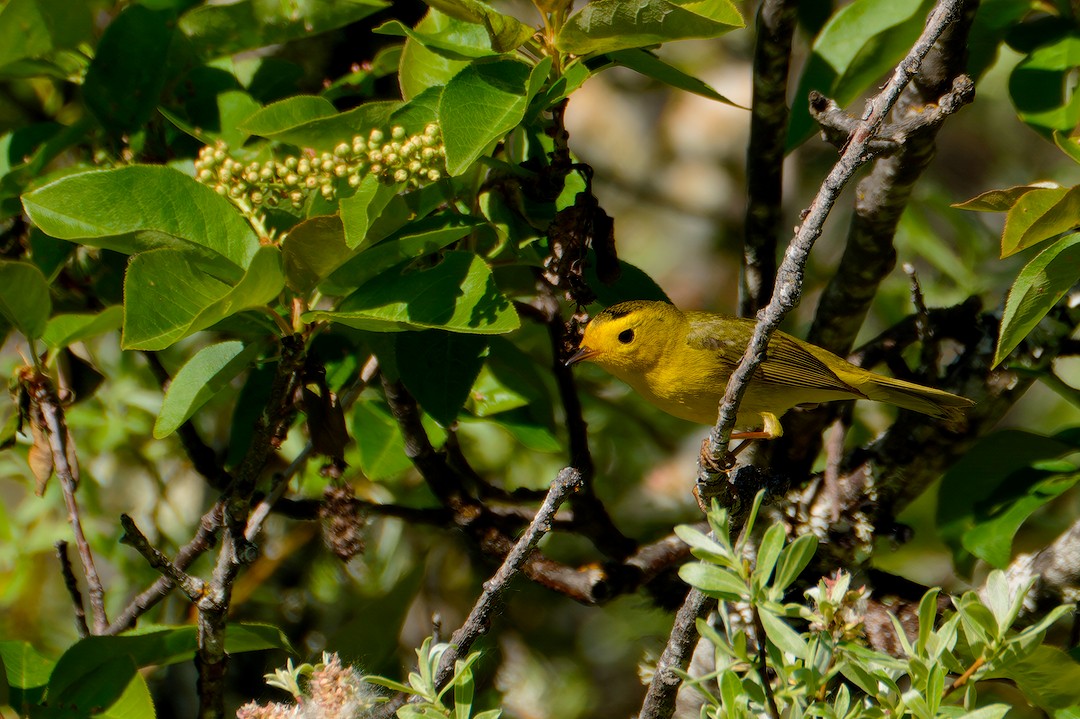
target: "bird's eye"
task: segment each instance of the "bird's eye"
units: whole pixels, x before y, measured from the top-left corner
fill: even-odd
[[[623,344],[628,344],[632,342],[634,338],[634,331],[631,329],[627,329],[618,334],[618,340]]]

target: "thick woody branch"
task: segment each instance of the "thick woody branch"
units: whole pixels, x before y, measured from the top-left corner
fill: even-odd
[[[777,240],[781,233],[783,164],[789,115],[787,93],[791,43],[795,25],[797,4],[791,0],[764,0],[758,12],[754,53],[753,94],[749,144],[747,154],[747,204],[742,275],[740,284],[739,315],[749,317],[768,302],[775,279]]]

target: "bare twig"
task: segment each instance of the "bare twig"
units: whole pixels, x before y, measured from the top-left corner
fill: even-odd
[[[108,623],[104,601],[104,589],[96,569],[94,557],[82,527],[78,505],[75,496],[78,479],[78,467],[73,445],[69,445],[71,437],[66,424],[62,407],[51,380],[44,374],[35,371],[28,384],[32,413],[39,414],[31,420],[38,422],[46,429],[51,450],[54,470],[60,482],[62,492],[88,589],[88,595],[93,621],[93,631],[95,635],[105,633]]]
[[[87,623],[83,601],[68,553],[68,545],[66,541],[61,540],[56,542],[55,547],[66,589],[71,597],[75,618],[76,629],[80,637],[85,637],[89,635],[89,629]]]
[[[582,484],[580,472],[573,468],[563,469],[552,483],[547,497],[537,512],[532,522],[492,578],[484,583],[483,591],[475,603],[463,625],[453,633],[450,642],[451,648],[442,655],[436,677],[436,686],[443,687],[453,675],[456,660],[466,655],[477,637],[487,632],[490,627],[492,614],[501,602],[501,598],[511,580],[522,568],[527,558],[544,534],[548,532],[552,521],[560,505],[573,493],[580,490]]]
[[[222,521],[223,502],[218,502],[201,517],[199,528],[192,540],[178,551],[171,564],[179,570],[184,571],[200,556],[214,546],[215,540]],[[175,585],[170,577],[162,575],[151,586],[133,598],[126,608],[113,620],[106,633],[112,635],[133,628],[138,618],[155,606],[171,592]]]
[[[146,560],[149,565],[163,575],[168,577],[175,586],[179,587],[189,600],[196,604],[205,596],[205,583],[181,570],[160,551],[151,545],[148,539],[137,526],[130,516],[122,513],[120,520],[125,533],[120,539],[121,543],[131,546],[137,550]]]

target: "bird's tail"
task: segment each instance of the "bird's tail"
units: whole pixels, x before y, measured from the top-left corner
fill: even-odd
[[[975,404],[972,400],[940,390],[889,377],[875,375],[859,388],[869,399],[887,403],[954,423],[958,423],[963,419],[964,411]]]

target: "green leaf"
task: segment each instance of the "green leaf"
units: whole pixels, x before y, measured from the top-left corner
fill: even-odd
[[[232,621],[225,630],[225,649],[230,654],[276,649],[294,653],[294,650],[284,632],[279,628],[273,625],[250,622],[238,622]]]
[[[694,2],[669,2],[665,0],[593,0],[569,18],[558,35],[556,45],[562,52],[577,55],[586,55],[654,45],[677,40],[695,38],[714,38],[745,25],[737,7],[726,0],[702,0]]]
[[[1004,258],[1075,227],[1080,223],[1080,186],[1070,188],[1036,189],[1023,195],[1008,211],[1002,237],[1001,257]]]
[[[155,709],[148,685],[142,674],[134,672],[122,693],[105,711],[94,715],[107,719],[142,719],[155,716]]]
[[[45,332],[52,309],[49,284],[40,270],[34,265],[23,262],[0,261],[0,315],[12,326],[30,340],[38,339]]]
[[[43,686],[47,684],[55,663],[41,654],[31,645],[26,641],[0,641],[0,658],[3,662],[7,684],[14,688],[25,689],[30,689]]]
[[[361,252],[332,274],[326,288],[330,294],[343,294],[342,290],[350,292],[389,268],[401,264],[403,260],[413,260],[438,252],[450,244],[466,236],[481,223],[473,219],[454,214],[441,214],[436,216],[411,222],[404,226],[391,237]]]
[[[1016,682],[1026,698],[1038,707],[1045,709],[1062,709],[1080,703],[1080,665],[1064,652],[1054,646],[1044,645],[1039,647],[1029,656],[1017,662],[1011,662],[993,675],[1006,677]]]
[[[41,339],[51,348],[61,348],[121,328],[124,308],[120,305],[113,305],[97,313],[77,314],[73,313],[56,315],[50,318]]]
[[[1075,450],[1072,445],[1054,438],[1017,430],[1005,430],[986,435],[944,474],[938,495],[937,524],[939,535],[957,554],[961,551],[963,535],[977,525],[984,516],[984,508],[991,505],[991,498],[999,491],[1009,491],[1014,473],[1026,468],[1037,460],[1060,457]]]
[[[492,50],[490,40],[480,28],[471,28],[467,31],[434,32],[421,30],[422,23],[415,29],[409,28],[396,20],[392,20],[374,29],[375,33],[408,38],[418,43],[426,49],[449,59],[467,61],[476,58],[499,54]]]
[[[145,126],[157,105],[161,91],[167,78],[166,65],[175,25],[170,11],[154,11],[140,5],[129,5],[106,28],[87,71],[83,89],[86,105],[105,127],[115,132],[132,132]]]
[[[160,439],[172,433],[201,407],[247,368],[259,349],[257,345],[249,345],[245,350],[244,343],[237,341],[228,341],[205,347],[195,354],[177,373],[168,386],[161,409],[153,429],[154,438]]]
[[[487,418],[484,422],[504,429],[513,439],[532,451],[544,453],[551,453],[561,451],[564,446],[555,435],[549,425],[541,423],[524,410],[512,410]],[[458,418],[459,423],[467,424],[471,421],[479,424],[480,420],[470,419],[466,414]]]
[[[340,201],[340,209],[341,219],[344,229],[346,245],[351,249],[361,248],[383,238],[377,237],[369,237],[369,231],[393,199],[404,186],[397,184],[386,184],[373,175],[369,174],[363,178],[354,195]]]
[[[1067,474],[1051,473],[1028,468],[1012,473],[999,496],[993,495],[986,500],[987,504],[977,516],[977,524],[965,533],[962,538],[963,547],[992,566],[1002,568],[1007,566],[1011,558],[1013,537],[1027,518],[1037,510],[1074,486],[1080,479],[1080,474],[1074,465],[1069,465],[1073,471]]]
[[[297,95],[273,103],[259,110],[240,123],[240,127],[249,134],[270,137],[282,134],[313,121],[336,115],[337,111],[333,104],[320,96]]]
[[[528,64],[514,59],[498,58],[477,60],[471,63],[452,78],[447,84],[440,99],[438,112],[445,146],[447,170],[451,176],[460,175],[493,143],[502,137],[521,122],[530,101],[540,87],[536,83],[543,80],[551,63],[548,58],[532,69]]]
[[[756,564],[754,569],[753,575],[759,586],[763,587],[767,585],[783,548],[786,537],[785,525],[781,523],[775,523],[767,529],[759,545]]]
[[[500,53],[512,51],[530,39],[536,30],[511,17],[498,12],[479,0],[424,0],[427,4],[450,16],[464,21],[481,25],[487,31],[492,49]]]
[[[1004,189],[990,190],[964,202],[952,204],[954,208],[972,211],[993,212],[1006,212],[1011,208],[1025,195],[1033,190],[1058,189],[1065,189],[1053,183],[1038,183],[1020,186],[1016,186]]]
[[[1008,294],[993,363],[995,367],[1033,330],[1048,312],[1080,278],[1080,233],[1074,233],[1061,238],[1042,251],[1022,269]]]
[[[6,67],[21,60],[45,58],[57,49],[75,48],[82,42],[92,42],[94,35],[94,25],[89,4],[67,0],[10,0],[0,11],[0,72],[4,71]]]
[[[1053,134],[1053,138],[1055,145],[1071,159],[1075,162],[1080,163],[1080,138],[1073,135],[1067,135],[1061,131],[1055,130]]]
[[[397,424],[384,403],[367,400],[362,400],[357,402],[353,411],[354,434],[359,452],[360,466],[365,475],[375,483],[394,477],[412,466],[411,460],[405,455],[403,439]]]
[[[680,566],[679,575],[683,581],[710,596],[729,601],[743,601],[749,596],[749,589],[746,584],[734,571],[710,564],[698,562],[692,562]]]
[[[201,55],[220,57],[318,34],[358,21],[391,4],[382,0],[338,0],[334,2],[266,2],[262,0],[240,0],[226,4],[202,5],[187,12],[180,18],[179,27],[190,38],[194,51]]]
[[[431,88],[445,85],[451,78],[468,65],[468,61],[463,59],[460,52],[452,55],[428,47],[421,41],[408,37],[402,52],[399,69],[399,82],[403,98],[411,100]],[[413,29],[419,36],[440,38],[441,43],[454,47],[477,48],[489,43],[485,30],[475,24],[455,19],[431,9]]]
[[[49,235],[127,253],[164,247],[196,247],[211,250],[229,260],[235,266],[231,268],[222,263],[217,270],[222,276],[239,276],[239,268],[247,268],[259,247],[258,236],[229,201],[193,178],[165,166],[132,165],[113,169],[92,171],[64,177],[23,195],[23,206],[33,222]]]
[[[344,227],[338,215],[310,217],[291,229],[281,243],[281,248],[286,282],[290,289],[302,293],[308,292],[355,255],[346,244]]]
[[[939,588],[932,588],[925,593],[920,601],[918,612],[919,622],[919,628],[916,646],[916,652],[918,656],[925,656],[926,648],[934,629],[937,613],[937,599],[940,592]]]
[[[439,265],[426,269],[410,269],[405,264],[384,273],[362,286],[345,300],[337,311],[317,311],[306,313],[302,320],[309,322],[323,320],[377,332],[389,332],[418,329],[444,329],[449,331],[485,334],[502,334],[518,328],[520,321],[510,302],[498,291],[489,268],[479,257],[468,252],[450,251]]]
[[[1009,93],[1021,119],[1033,129],[1049,138],[1053,131],[1071,132],[1080,121],[1080,96],[1068,89],[1072,84],[1071,75],[1080,64],[1080,34],[1071,33],[1036,48],[1016,65],[1009,78]]]
[[[221,141],[231,148],[241,148],[251,134],[240,128],[240,124],[261,109],[260,103],[240,87],[234,77],[213,68],[203,67],[195,69],[184,78],[183,82],[194,88],[194,95],[187,98],[182,111],[172,110],[159,106],[158,111],[177,128],[206,145],[214,145]]]
[[[549,427],[554,427],[552,402],[545,386],[545,381],[533,358],[510,342],[500,338],[491,338],[486,362],[473,386],[467,406],[472,413],[479,417],[488,417],[521,408],[528,408],[528,414]]]
[[[758,614],[762,625],[769,640],[782,651],[791,654],[800,659],[806,659],[808,655],[808,648],[803,638],[780,617],[764,607],[758,607]]]
[[[862,0],[842,6],[819,32],[813,43],[812,53],[805,66],[795,95],[788,135],[788,148],[793,149],[815,133],[817,126],[809,114],[807,98],[810,91],[815,90],[833,99],[842,107],[848,105],[902,59],[923,28],[930,0]]]
[[[798,537],[785,548],[779,559],[773,586],[781,590],[785,589],[798,578],[802,571],[806,568],[813,557],[818,546],[818,539],[813,534],[806,534]]]
[[[735,569],[737,565],[730,547],[724,545],[711,537],[688,525],[677,525],[674,529],[674,533],[686,544],[690,547],[694,556],[730,569]]]
[[[434,330],[422,332],[409,332],[398,335],[396,345],[396,360],[401,379],[423,409],[443,426],[450,426],[456,419],[483,364],[487,341],[484,336]]]
[[[402,103],[395,101],[366,102],[349,111],[318,117],[292,125],[288,124],[296,119],[287,112],[277,113],[259,120],[261,135],[282,143],[292,144],[317,151],[330,151],[340,143],[358,135],[366,136],[373,128],[385,128],[389,127],[391,114],[402,107]],[[310,103],[309,111],[319,114],[314,108],[315,103]],[[282,125],[276,128],[271,124],[275,121],[280,121]]]
[[[706,83],[668,64],[649,51],[638,49],[611,52],[607,55],[617,64],[623,66],[675,88],[699,95],[706,98],[744,109],[739,105],[719,93]]]
[[[281,254],[277,247],[267,246],[259,249],[243,277],[233,287],[206,273],[201,265],[184,252],[165,249],[142,253],[131,259],[125,279],[124,324],[122,346],[126,349],[162,349],[195,332],[210,327],[223,319],[241,311],[262,306],[275,299],[284,287]]]

